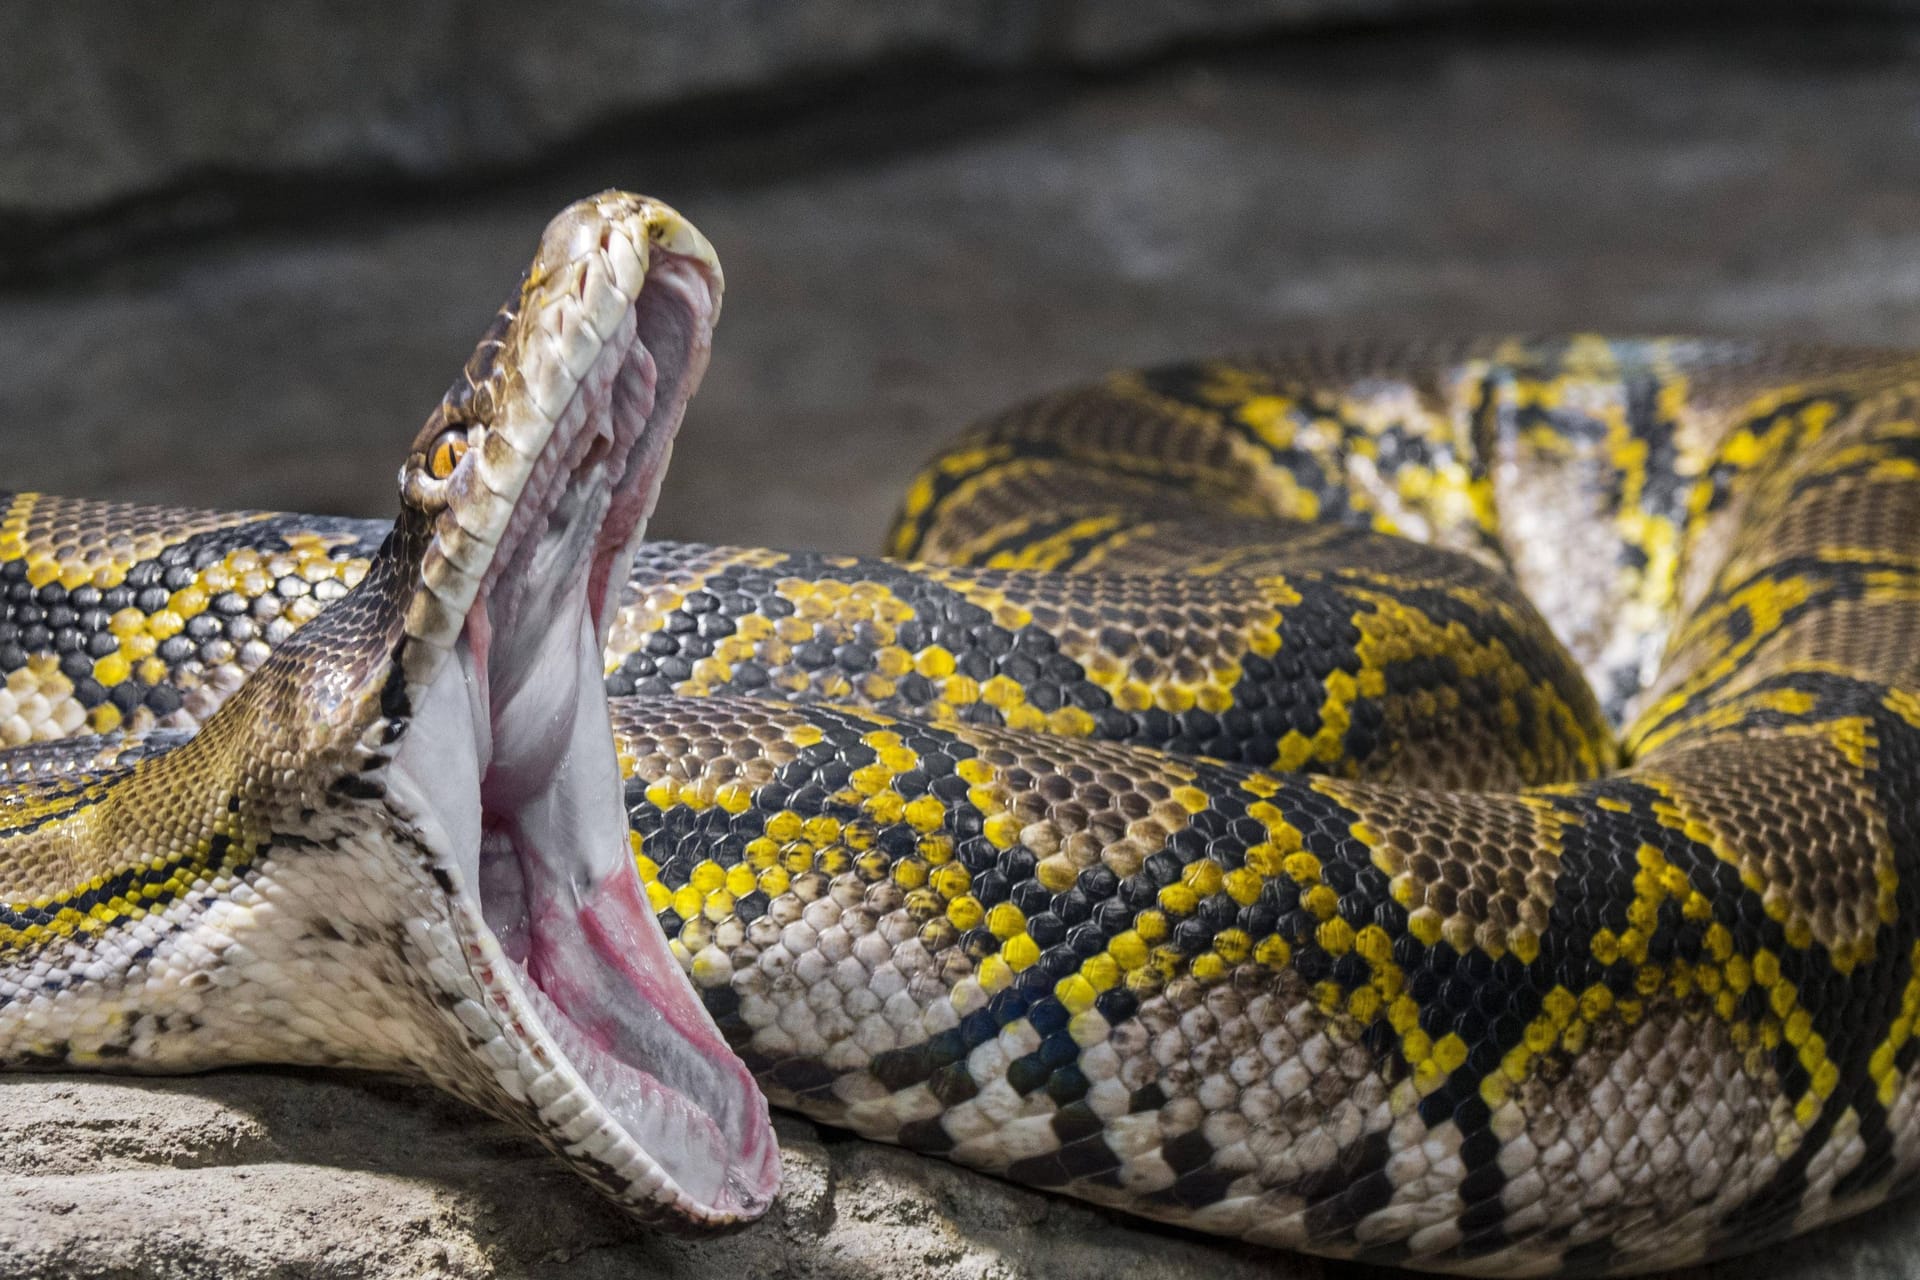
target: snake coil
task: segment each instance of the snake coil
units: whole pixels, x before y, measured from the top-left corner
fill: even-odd
[[[11,1064],[173,1070],[270,1059],[408,1068],[523,1124],[644,1218],[725,1224],[764,1209],[777,1171],[758,1095],[865,1134],[1124,1210],[1279,1247],[1476,1274],[1623,1273],[1742,1251],[1879,1202],[1920,1167],[1920,518],[1920,362],[1903,353],[1599,337],[1217,361],[1121,374],[1011,410],[959,438],[913,482],[883,559],[636,541],[719,302],[718,266],[699,235],[664,206],[611,193],[567,211],[408,460],[399,523],[161,509],[15,494],[0,524],[0,1050]]]

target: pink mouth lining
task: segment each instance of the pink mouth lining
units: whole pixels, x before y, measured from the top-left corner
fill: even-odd
[[[720,1213],[745,1216],[762,1208],[779,1182],[778,1151],[753,1077],[728,1047],[672,952],[645,898],[628,841],[622,787],[608,727],[600,651],[636,545],[654,505],[681,413],[704,363],[709,292],[696,264],[661,254],[634,308],[581,382],[530,477],[463,631],[469,679],[477,696],[482,834],[475,877],[485,921],[507,956],[539,1021],[614,1120],[685,1193]]]

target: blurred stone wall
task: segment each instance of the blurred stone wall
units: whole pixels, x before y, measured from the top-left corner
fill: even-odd
[[[1097,66],[1142,56],[1174,42],[1338,22],[1351,23],[1471,7],[1472,0],[1004,0],[584,0],[558,5],[506,0],[426,0],[401,5],[328,0],[107,5],[17,0],[0,8],[0,46],[8,61],[0,85],[0,214],[60,217],[218,173],[353,177],[400,174],[421,179],[520,162],[603,120],[698,99],[919,63],[1000,70],[1042,66]]]
[[[1335,29],[1378,28],[1456,14],[1581,17],[1612,11],[1651,34],[1686,14],[1719,15],[1732,32],[1759,13],[1909,13],[1920,0],[1751,0],[1733,4],[1702,0],[995,0],[572,0],[554,5],[508,0],[290,0],[269,4],[224,0],[190,4],[75,4],[67,0],[12,0],[0,8],[0,227],[60,218],[221,175],[426,179],[519,164],[601,123],[678,105],[927,65],[1004,73],[1047,68],[1101,68],[1140,60],[1172,47]]]

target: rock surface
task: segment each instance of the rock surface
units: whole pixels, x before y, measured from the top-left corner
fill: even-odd
[[[639,1231],[531,1142],[440,1094],[387,1079],[260,1069],[165,1081],[0,1077],[0,1277],[153,1280],[309,1280],[401,1276],[422,1280],[605,1280],[641,1276],[657,1280],[1153,1280],[1395,1280],[1404,1273],[1278,1254],[1162,1230],[782,1116],[776,1120],[786,1173],[780,1198],[762,1222],[720,1239],[682,1239]],[[1769,1253],[1767,1280],[1892,1280],[1913,1275],[1920,1249],[1902,1204]],[[1686,1280],[1746,1280],[1757,1273],[1751,1260],[1684,1274]]]
[[[224,0],[178,8],[109,7],[22,0],[0,9],[0,47],[8,51],[7,75],[0,83],[0,215],[62,216],[222,173],[264,177],[440,176],[520,162],[588,127],[681,103],[849,73],[882,74],[902,62],[979,69],[1096,65],[1141,56],[1173,42],[1333,21],[1354,22],[1464,7],[1474,0],[1179,0],[1175,4],[1092,0],[903,0],[880,5],[857,0],[713,0],[579,0],[544,6],[501,0],[432,0],[401,6],[298,0],[267,6]]]
[[[0,1273],[9,1276],[137,1276],[154,1280],[325,1276],[659,1278],[761,1277],[1004,1280],[1028,1276],[1105,1280],[1125,1272],[1145,1280],[1206,1275],[1212,1280],[1312,1280],[1320,1265],[1136,1227],[1082,1206],[1000,1184],[893,1149],[824,1134],[793,1116],[778,1121],[786,1175],[778,1204],[760,1224],[718,1240],[687,1240],[639,1232],[536,1146],[439,1094],[395,1082],[294,1072],[250,1071],[165,1082],[14,1077],[0,1082],[8,1140],[0,1157]]]
[[[557,207],[594,187],[632,184],[672,199],[715,239],[731,282],[712,375],[690,418],[656,531],[666,536],[870,550],[916,461],[968,416],[1119,363],[1341,335],[1408,336],[1502,329],[1693,329],[1920,345],[1920,58],[1878,28],[1863,36],[1702,38],[1667,47],[1532,40],[1342,40],[1166,67],[1071,91],[953,90],[876,123],[833,115],[681,152],[648,135],[618,136],[571,156],[562,173],[434,202],[375,206],[87,271],[36,292],[0,296],[0,448],[6,485],[105,496],[375,513],[391,509],[392,466]],[[173,1081],[0,1077],[0,1274],[138,1277],[617,1276],[1375,1278],[1387,1273],[1249,1252],[1164,1232],[785,1119],[789,1184],[767,1223],[715,1242],[638,1234],[536,1149],[456,1104],[404,1084],[262,1070]],[[1910,1201],[1768,1254],[1763,1274],[1797,1280],[1859,1280],[1920,1274],[1920,1238]],[[1723,1280],[1760,1273],[1750,1261],[1702,1273]]]

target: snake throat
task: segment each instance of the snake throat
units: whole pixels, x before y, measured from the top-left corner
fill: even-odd
[[[694,1220],[729,1220],[758,1213],[778,1183],[778,1163],[764,1102],[681,973],[641,893],[629,841],[601,671],[610,612],[655,502],[679,422],[703,367],[720,286],[708,262],[656,249],[633,304],[594,295],[592,244],[588,268],[559,288],[600,309],[552,326],[560,362],[579,375],[559,411],[528,415],[548,430],[485,567],[463,566],[481,582],[451,651],[411,699],[411,716],[386,777],[387,794],[447,874],[471,933],[467,947],[518,1037],[578,1078],[569,1108],[584,1100],[613,1130],[598,1181],[618,1197],[674,1201]],[[509,397],[497,403],[490,434],[515,411]]]

